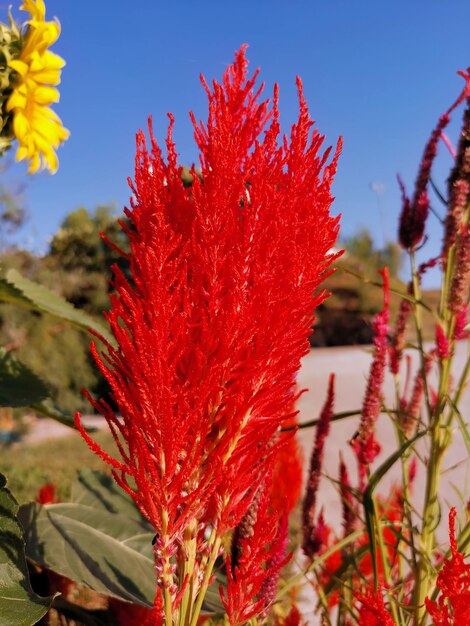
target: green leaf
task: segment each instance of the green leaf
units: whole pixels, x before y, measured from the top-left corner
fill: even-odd
[[[467,449],[468,454],[470,455],[470,437],[469,428],[467,424],[466,424],[458,407],[452,400],[449,396],[448,399],[454,412],[456,416],[462,436],[464,442]]]
[[[156,586],[152,541],[154,534],[144,529],[141,522],[120,514],[111,513],[105,509],[76,503],[64,504],[54,504],[43,506],[32,503],[20,508],[19,518],[25,530],[27,556],[41,565],[103,594],[146,607],[152,607]]]
[[[17,407],[28,406],[42,401],[50,394],[44,382],[26,366],[20,362],[9,352],[0,347],[0,406]]]
[[[83,330],[91,329],[104,337],[111,344],[114,340],[105,327],[83,311],[76,308],[63,298],[52,291],[22,276],[15,269],[10,269],[0,280],[0,300],[38,311],[48,313]]]
[[[53,598],[41,598],[34,593],[29,582],[22,530],[16,518],[18,506],[15,500],[6,486],[6,478],[0,473],[0,626],[31,626],[39,621],[47,613]]]
[[[153,532],[152,527],[148,521],[144,519],[131,497],[118,486],[111,476],[102,472],[85,469],[79,472],[77,480],[73,483],[71,493],[71,502],[103,510],[112,513],[124,515],[130,519],[139,522],[144,529],[151,533]]]
[[[56,407],[51,398],[47,398],[39,402],[33,403],[28,406],[35,412],[55,420],[63,424],[72,428],[75,428],[74,420],[72,416],[66,414]],[[85,428],[89,432],[93,432],[97,430],[94,428]]]
[[[375,503],[373,496],[373,492],[383,477],[391,468],[415,442],[427,433],[427,430],[423,430],[410,439],[405,442],[402,446],[386,459],[372,475],[363,494],[363,505],[367,531],[369,538],[371,553],[374,576],[374,581],[377,581],[378,577],[377,548],[377,528],[376,519],[377,517]]]

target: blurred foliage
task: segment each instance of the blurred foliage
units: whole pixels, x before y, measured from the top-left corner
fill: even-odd
[[[393,278],[397,278],[401,268],[403,259],[403,253],[399,245],[393,241],[388,241],[383,248],[376,248],[372,237],[370,233],[366,228],[362,228],[355,235],[345,238],[340,241],[340,246],[345,249],[347,253],[357,261],[364,263],[372,270],[378,270],[382,268],[386,265],[389,270],[389,275]]]
[[[85,467],[92,469],[109,472],[109,468],[97,456],[90,454],[90,450],[78,432],[70,431],[70,434],[59,439],[53,439],[14,448],[3,448],[0,457],[0,472],[7,475],[9,487],[15,495],[17,501],[21,504],[35,500],[40,488],[50,482],[56,486],[56,496],[63,501],[67,501],[70,497],[71,487],[76,477],[77,471]],[[115,450],[111,434],[107,431],[95,433],[92,437],[105,449],[111,453]]]
[[[102,311],[108,307],[108,294],[110,290],[111,266],[117,262],[125,272],[126,260],[103,241],[100,231],[119,247],[126,247],[127,241],[111,206],[101,206],[91,213],[82,208],[70,213],[52,239],[48,254],[40,258],[23,251],[10,248],[2,254],[1,261],[4,268],[18,270],[23,276],[44,285],[98,319],[102,319]],[[106,394],[106,386],[92,362],[89,352],[90,337],[64,322],[59,322],[46,314],[39,314],[7,304],[0,304],[0,342],[46,382],[56,403],[61,410],[72,413],[77,410],[90,411],[90,406],[79,391],[84,387],[99,395]]]

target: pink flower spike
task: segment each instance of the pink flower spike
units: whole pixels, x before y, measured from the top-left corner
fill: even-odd
[[[450,355],[449,344],[448,340],[440,324],[436,324],[435,342],[436,344],[436,354],[439,361],[449,358]]]
[[[381,273],[383,278],[384,304],[382,311],[375,316],[373,326],[375,351],[370,369],[367,387],[363,403],[361,420],[358,432],[358,438],[356,447],[359,463],[368,466],[379,452],[380,447],[374,436],[375,430],[375,424],[380,413],[382,401],[382,389],[384,381],[388,347],[388,339],[389,303],[390,293],[388,269],[384,268]]]
[[[318,551],[321,545],[321,541],[318,536],[315,518],[317,494],[319,486],[323,461],[324,447],[326,439],[329,433],[331,419],[333,415],[333,411],[335,392],[334,386],[335,380],[335,374],[330,374],[327,396],[325,403],[322,409],[317,427],[310,463],[305,496],[303,501],[302,520],[302,525],[303,539],[302,548],[306,556],[312,558]]]

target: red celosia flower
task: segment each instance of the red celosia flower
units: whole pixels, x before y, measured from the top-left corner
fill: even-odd
[[[390,523],[382,531],[382,537],[385,548],[389,566],[394,570],[394,566],[397,565],[397,551],[400,539],[401,525],[403,517],[403,498],[401,488],[395,487],[387,500],[380,498],[378,502],[378,512],[381,519]],[[343,556],[341,550],[337,550],[327,558],[318,577],[319,582],[324,590],[334,581],[339,579],[338,571],[343,566]],[[369,548],[361,558],[356,560],[357,566],[357,572],[353,574],[352,579],[353,590],[358,588],[362,580],[371,581],[373,574],[372,556]],[[332,548],[338,540],[329,525],[323,524],[323,542],[320,554]],[[365,531],[353,544],[354,551],[364,547],[369,547],[369,534]],[[328,594],[328,604],[331,609],[339,603],[339,593],[336,588]],[[376,547],[376,559],[379,579],[383,581],[383,565],[379,547]],[[414,478],[410,470],[410,485]]]
[[[457,103],[461,102],[465,98],[467,98],[467,107],[464,113],[461,133],[454,166],[448,180],[448,209],[445,221],[445,230],[442,257],[445,262],[450,247],[456,243],[464,214],[470,200],[470,67],[466,72],[459,72],[466,81],[464,90]]]
[[[112,466],[115,479],[132,497],[156,530],[155,555],[158,583],[167,585],[174,601],[187,581],[179,580],[181,558],[185,533],[197,533],[197,560],[194,570],[193,596],[199,589],[198,563],[204,563],[205,529],[219,538],[243,519],[276,447],[272,442],[296,393],[293,383],[303,355],[307,353],[313,311],[326,295],[317,289],[335,255],[329,253],[337,237],[338,221],[330,216],[331,185],[341,144],[328,164],[330,151],[320,154],[323,137],[313,129],[299,79],[300,118],[279,146],[278,91],[276,86],[272,103],[259,101],[262,88],[255,88],[257,73],[248,79],[244,47],[224,75],[222,83],[214,82],[211,88],[203,81],[209,100],[208,124],[193,122],[200,155],[201,177],[195,176],[191,188],[184,188],[172,138],[173,119],[170,115],[166,161],[151,132],[149,147],[142,132],[138,133],[135,179],[130,209],[125,211],[131,225],[121,224],[130,240],[130,280],[115,266],[111,309],[106,315],[117,345],[105,343],[102,355],[93,343],[92,351],[99,368],[110,385],[122,422],[104,400],[90,402],[106,418],[120,452],[112,458],[92,440],[75,419],[91,449]]]
[[[455,314],[455,320],[454,339],[457,340],[468,339],[469,333],[467,329],[468,319],[468,305],[466,304]]]
[[[433,355],[424,355],[424,376],[421,367],[416,373],[410,399],[407,401],[403,396],[402,401],[403,412],[399,419],[401,428],[405,437],[411,437],[413,434],[419,419],[424,394],[425,384],[425,377],[431,370],[433,359]]]
[[[384,305],[382,311],[375,316],[373,326],[375,351],[369,374],[368,382],[362,408],[362,415],[355,448],[361,468],[363,468],[370,464],[379,452],[381,448],[375,438],[375,423],[380,413],[382,398],[382,388],[384,380],[388,346],[388,341],[387,337],[389,316],[389,278],[388,269],[384,268],[381,273],[383,277]]]
[[[46,504],[55,503],[60,501],[56,493],[57,486],[52,483],[47,483],[41,487],[38,491],[36,498],[36,502],[40,504]]]
[[[396,626],[394,621],[390,613],[385,606],[381,589],[376,592],[369,588],[365,594],[356,594],[356,599],[360,601],[361,605],[359,609],[358,626]]]
[[[276,455],[271,490],[271,504],[276,510],[290,512],[296,505],[300,497],[301,493],[303,474],[303,454],[296,437],[289,433],[285,434],[290,436],[280,446]]]
[[[440,324],[436,324],[435,342],[436,346],[436,354],[437,358],[441,361],[450,357],[449,342]]]
[[[405,347],[406,331],[408,319],[411,313],[412,308],[411,303],[408,299],[402,298],[396,322],[395,331],[390,348],[390,370],[392,374],[398,374],[400,365]]]
[[[289,612],[285,617],[276,616],[274,622],[274,626],[306,626],[307,622],[302,620],[302,616],[299,610],[295,604],[291,604]]]
[[[436,603],[426,597],[426,606],[436,626],[462,626],[470,624],[470,564],[465,563],[464,557],[458,550],[455,534],[455,523],[456,511],[453,507],[449,513],[449,530],[451,553],[451,559],[446,559],[437,579],[437,586],[440,591],[440,595]]]
[[[269,481],[259,488],[248,514],[248,518],[241,532],[234,537],[237,546],[232,546],[232,557],[227,557],[226,565],[228,582],[225,592],[220,588],[221,597],[231,626],[244,624],[257,614],[265,614],[275,596],[280,571],[290,558],[286,556],[288,528],[287,514],[278,521],[277,511],[271,512],[269,492]]]
[[[457,316],[468,303],[470,288],[470,226],[468,223],[462,226],[462,232],[458,240],[455,264],[455,269],[453,275],[451,288],[449,293],[448,306],[451,311]]]
[[[399,242],[406,249],[413,249],[423,239],[425,225],[429,211],[429,200],[427,192],[433,162],[437,154],[437,146],[444,129],[450,121],[450,113],[469,95],[470,76],[461,73],[466,80],[466,85],[462,93],[453,105],[441,116],[426,145],[421,162],[412,200],[407,197],[404,186],[399,177],[399,183],[402,193],[402,199],[403,203],[399,227]]]
[[[357,509],[351,487],[348,471],[343,459],[342,455],[340,455],[339,480],[343,514],[343,529],[345,538],[354,530],[355,521],[357,516]]]
[[[315,520],[317,493],[319,487],[322,467],[325,441],[329,433],[331,419],[333,415],[334,403],[334,388],[335,374],[330,375],[327,397],[321,412],[316,431],[315,442],[312,451],[305,495],[303,503],[302,516],[302,528],[303,536],[302,549],[307,557],[312,558],[321,549],[323,542],[322,535],[323,523],[323,516],[319,520]]]

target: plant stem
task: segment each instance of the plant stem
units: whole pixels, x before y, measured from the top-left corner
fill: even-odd
[[[217,532],[215,528],[213,528],[208,543],[211,548],[209,559],[205,567],[204,578],[201,586],[193,609],[189,626],[196,626],[201,611],[204,598],[208,588],[221,543],[221,537],[217,536]]]

